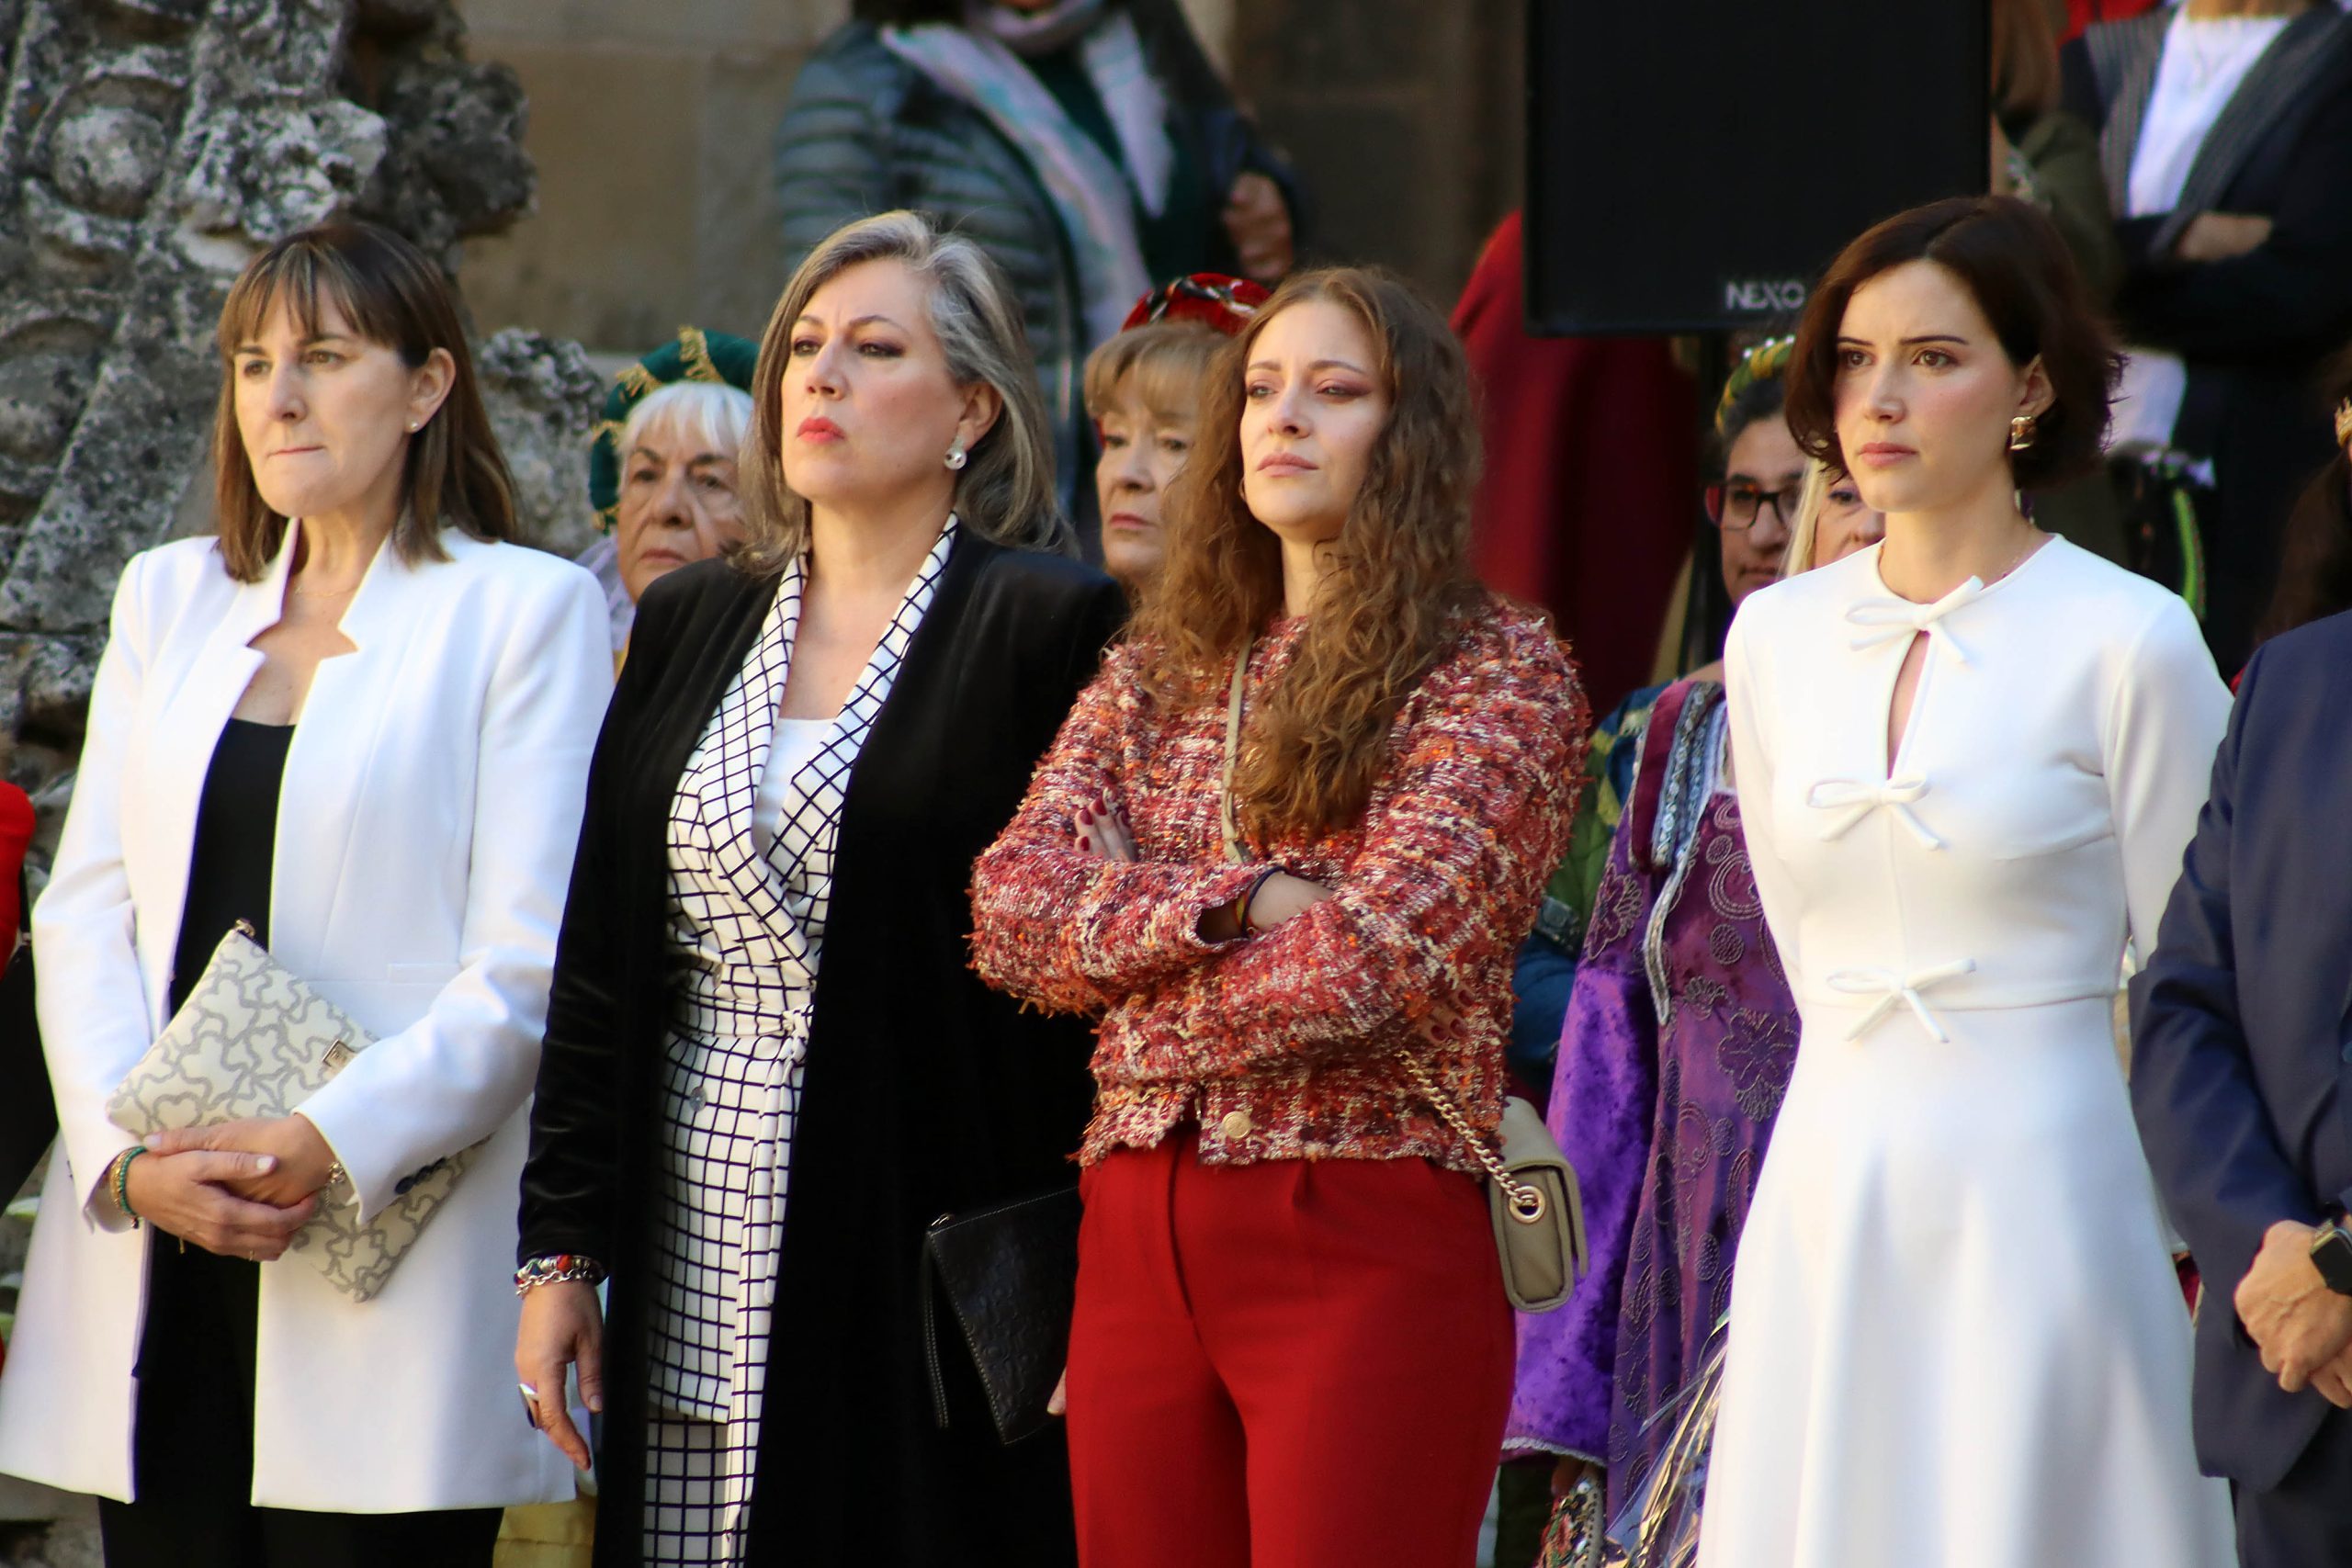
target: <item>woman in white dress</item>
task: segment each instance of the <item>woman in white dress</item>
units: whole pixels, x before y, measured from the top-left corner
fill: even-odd
[[[1811,453],[1849,471],[1888,523],[1883,544],[1750,597],[1726,651],[1734,757],[1757,883],[1804,1020],[1798,1061],[1744,1238],[1701,1551],[1705,1568],[2204,1568],[2234,1562],[2223,1484],[2199,1478],[2188,1431],[2189,1329],[2113,1049],[2109,1010],[2127,940],[2151,941],[2199,808],[2229,703],[2188,609],[2173,594],[2032,527],[2016,495],[2074,477],[2098,457],[2115,361],[2054,228],[2021,201],[1960,197],[1892,218],[1849,246],[1806,309],[1789,393],[1790,425]]]

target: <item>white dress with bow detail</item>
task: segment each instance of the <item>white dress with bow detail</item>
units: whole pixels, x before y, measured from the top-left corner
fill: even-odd
[[[2235,1562],[2224,1484],[2199,1477],[2189,1433],[2190,1326],[2113,1047],[2110,1010],[2127,938],[2150,945],[2201,803],[2230,702],[2189,612],[2177,596],[2055,538],[1989,588],[1973,580],[1932,605],[1906,604],[1883,586],[1877,547],[1754,595],[1734,624],[1726,675],[1740,803],[1758,889],[1803,1017],[1802,1049],[1741,1244],[1727,1365],[1701,1535],[1706,1568],[2212,1568]],[[1907,649],[1928,640],[1906,732],[1888,755],[1889,705]]]

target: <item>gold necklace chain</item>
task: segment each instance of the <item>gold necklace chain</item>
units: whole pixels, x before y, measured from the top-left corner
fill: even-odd
[[[2048,535],[2029,523],[2029,538],[2017,555],[1995,576],[1985,581],[1987,587],[2005,579],[2023,564]]]

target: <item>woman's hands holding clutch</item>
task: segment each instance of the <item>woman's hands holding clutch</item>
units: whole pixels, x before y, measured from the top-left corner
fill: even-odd
[[[316,1210],[315,1201],[306,1195],[286,1207],[241,1196],[239,1188],[273,1179],[278,1173],[277,1156],[241,1150],[184,1147],[182,1152],[163,1152],[152,1144],[130,1164],[125,1192],[136,1215],[167,1234],[221,1256],[266,1262],[278,1258]],[[158,1141],[183,1134],[163,1134]]]
[[[269,1165],[229,1180],[230,1190],[249,1201],[287,1210],[303,1203],[326,1186],[337,1160],[332,1148],[314,1124],[298,1112],[283,1117],[248,1119],[200,1128],[161,1131],[146,1143],[151,1155],[175,1156],[190,1151],[238,1152],[268,1157]]]

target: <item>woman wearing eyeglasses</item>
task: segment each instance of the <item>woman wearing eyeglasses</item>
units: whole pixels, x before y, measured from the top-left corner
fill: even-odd
[[[1509,1060],[1514,1072],[1531,1087],[1549,1084],[1578,958],[1611,843],[1630,797],[1642,736],[1665,682],[1636,691],[1600,721],[1592,736],[1568,852],[1547,886],[1538,926],[1520,950],[1514,976],[1515,1003]],[[1705,492],[1709,513],[1718,528],[1721,575],[1735,604],[1781,576],[1806,474],[1807,459],[1798,448],[1782,415],[1783,379],[1792,341],[1784,337],[1761,342],[1740,359],[1720,396],[1714,423],[1713,458],[1719,478]],[[1691,672],[1690,679],[1720,682],[1722,667],[1719,660]]]

